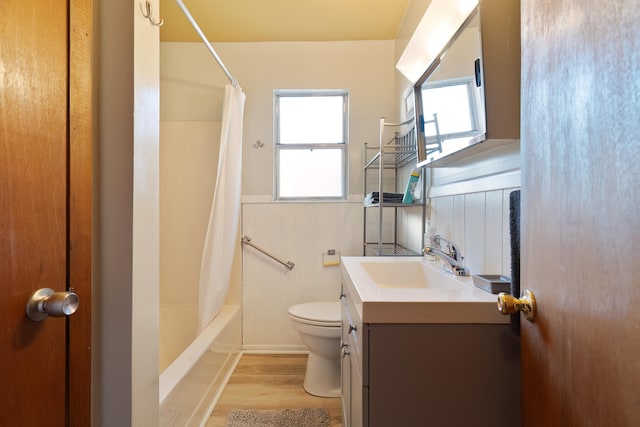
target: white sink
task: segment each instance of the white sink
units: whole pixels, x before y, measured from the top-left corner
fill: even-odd
[[[471,277],[459,277],[442,271],[442,263],[438,261],[428,261],[421,257],[341,257],[341,266],[344,291],[364,323],[451,323],[490,324],[509,323],[510,318],[500,314],[496,306],[497,297],[476,287],[472,282]]]
[[[375,284],[378,288],[422,288],[445,289],[451,289],[456,286],[441,275],[434,275],[432,269],[427,269],[425,263],[413,261],[398,261],[393,263],[385,262],[369,262],[365,261],[361,263],[362,268]]]

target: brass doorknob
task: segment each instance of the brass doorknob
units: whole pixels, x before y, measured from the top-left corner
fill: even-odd
[[[534,294],[530,290],[525,290],[523,296],[520,298],[516,298],[509,294],[502,292],[498,294],[497,308],[504,315],[510,315],[519,312],[523,312],[525,315],[527,320],[532,321],[534,320],[536,313],[536,302]]]

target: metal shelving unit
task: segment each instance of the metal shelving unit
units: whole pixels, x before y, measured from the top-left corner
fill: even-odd
[[[370,194],[371,180],[369,175],[375,174],[376,182],[375,190],[378,194],[378,199],[364,203],[363,256],[414,256],[419,254],[401,244],[398,238],[398,219],[402,209],[420,207],[422,216],[422,236],[424,229],[426,211],[424,179],[422,182],[422,199],[416,203],[405,204],[392,197],[385,197],[385,193],[403,194],[406,182],[399,182],[398,176],[399,170],[408,165],[416,163],[416,147],[415,130],[412,120],[401,123],[387,123],[381,117],[379,133],[379,144],[375,146],[370,146],[365,142],[364,189],[364,195]],[[368,212],[377,212],[377,231],[375,239],[367,235],[367,220]],[[392,237],[390,241],[383,240],[385,227],[392,227]],[[385,223],[386,213],[393,213],[391,225]],[[384,136],[389,134],[387,128],[399,129],[390,138]],[[390,186],[392,191],[386,191]]]

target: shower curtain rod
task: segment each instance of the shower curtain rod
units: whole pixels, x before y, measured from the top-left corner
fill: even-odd
[[[176,0],[176,2],[200,37],[205,45],[219,65],[228,78],[231,83],[234,87],[238,85],[237,81],[232,75],[226,67],[217,53],[209,42],[197,23],[181,0]]]

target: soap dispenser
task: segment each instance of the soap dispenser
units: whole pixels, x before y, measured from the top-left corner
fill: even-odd
[[[436,227],[433,225],[431,220],[427,220],[427,226],[426,230],[424,234],[423,243],[423,247],[432,246],[433,244],[432,239],[437,233]],[[437,257],[432,254],[425,254],[425,258],[432,261],[437,260]]]

